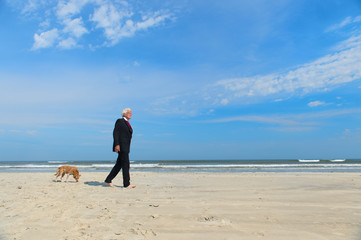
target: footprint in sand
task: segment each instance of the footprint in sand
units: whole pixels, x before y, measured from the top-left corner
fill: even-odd
[[[202,222],[216,225],[223,226],[231,225],[233,223],[230,220],[216,217],[217,216],[203,216],[198,218],[198,221]]]
[[[147,237],[157,236],[157,234],[151,229],[142,229],[142,224],[138,223],[135,225],[138,225],[130,230],[133,233],[137,235],[141,235]]]

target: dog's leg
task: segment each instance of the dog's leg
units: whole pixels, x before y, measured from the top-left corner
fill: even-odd
[[[59,172],[59,168],[56,173],[57,174],[53,174],[56,176],[56,180],[54,181],[58,181],[57,180],[60,175]]]
[[[65,172],[62,172],[61,177],[61,183],[64,176],[65,176]]]
[[[68,183],[68,179],[70,174],[67,174],[66,182]]]

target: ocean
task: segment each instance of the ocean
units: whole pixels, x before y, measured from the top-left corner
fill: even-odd
[[[131,171],[174,172],[361,172],[361,159],[284,159],[280,160],[196,160],[152,161],[131,161]],[[80,172],[109,172],[114,165],[116,161],[0,161],[0,172],[55,172],[59,166],[66,165],[77,166]]]

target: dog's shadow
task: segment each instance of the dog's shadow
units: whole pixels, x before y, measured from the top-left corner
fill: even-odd
[[[107,185],[103,182],[95,181],[87,181],[83,183],[90,186],[103,187],[111,187]],[[114,187],[120,188],[124,188],[122,186],[118,186],[114,185]]]
[[[52,180],[52,182],[59,183],[78,183],[74,180],[69,180],[68,182],[59,180]]]

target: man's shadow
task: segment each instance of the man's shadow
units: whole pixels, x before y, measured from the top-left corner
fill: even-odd
[[[103,187],[107,187],[111,188],[111,187],[107,185],[103,182],[95,181],[87,181],[83,183],[90,186]],[[114,185],[114,187],[121,188],[123,188],[123,186],[120,186]]]
[[[104,183],[105,182],[93,181],[87,181],[83,183],[90,186],[94,186],[107,187]]]

